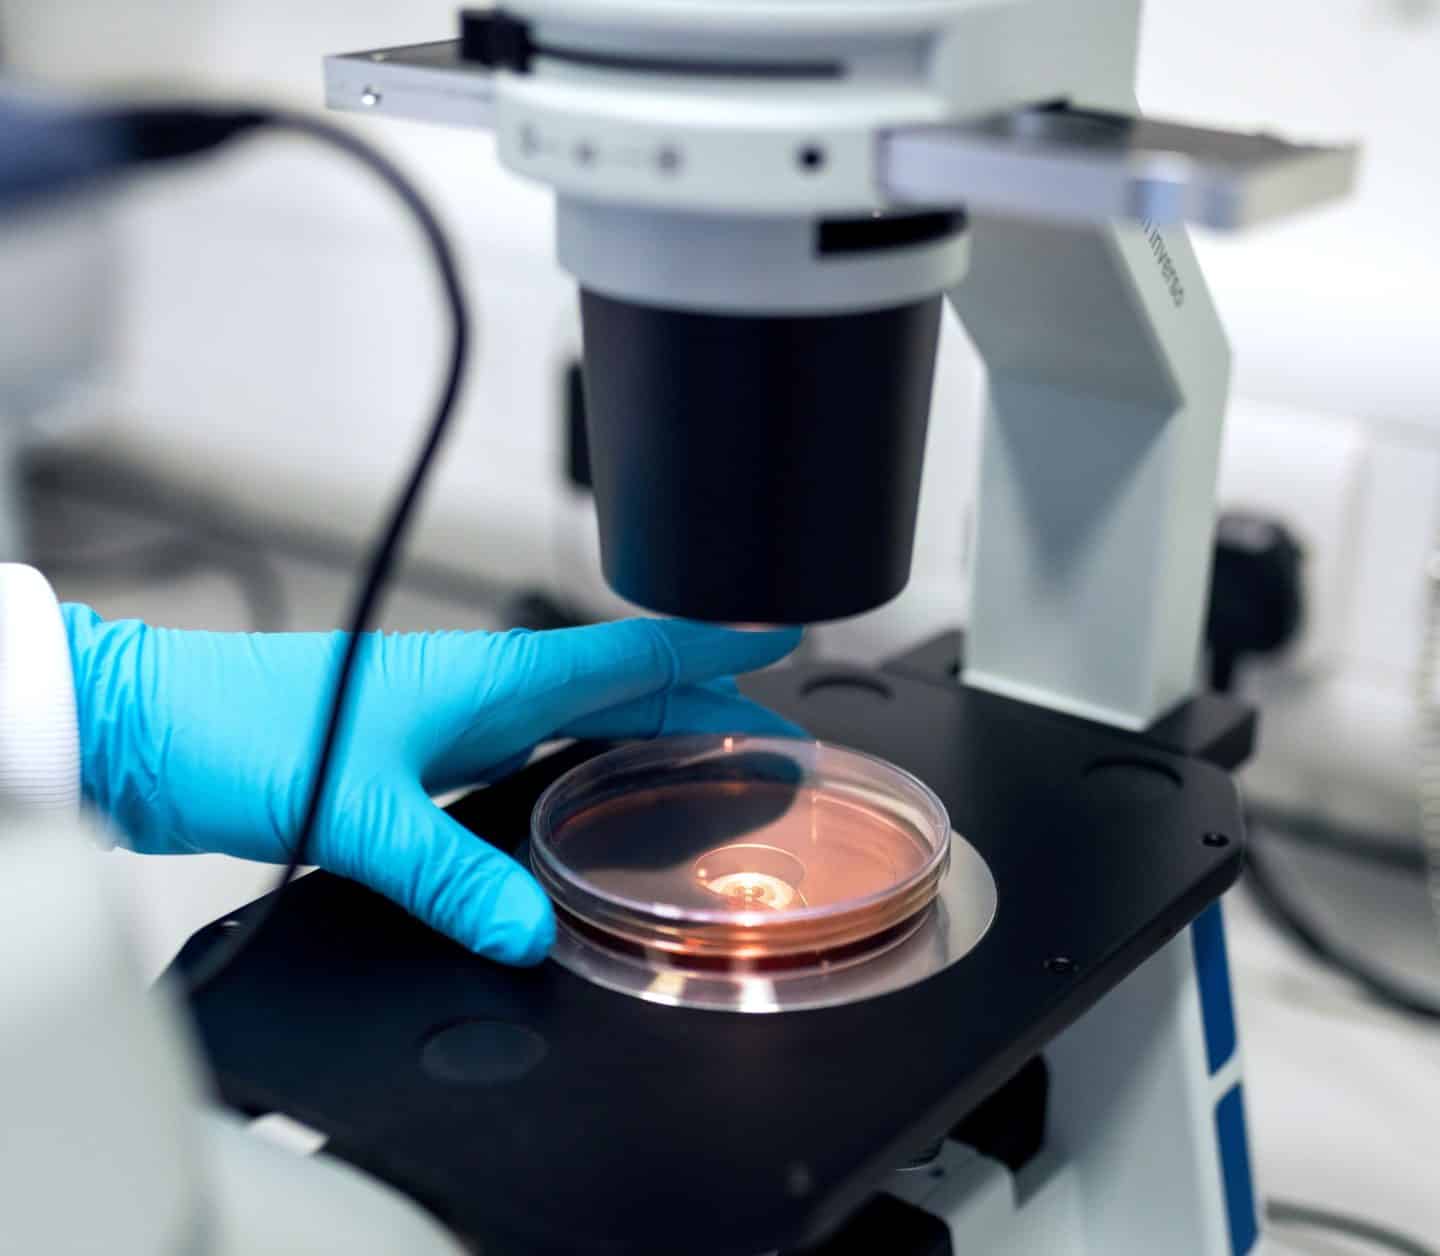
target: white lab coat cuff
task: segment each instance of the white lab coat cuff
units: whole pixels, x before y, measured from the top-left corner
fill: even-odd
[[[19,564],[0,564],[0,803],[55,812],[78,811],[81,791],[80,755],[75,688],[68,638],[55,594],[43,576],[33,568]]]

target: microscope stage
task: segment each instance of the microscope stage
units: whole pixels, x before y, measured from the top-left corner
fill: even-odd
[[[824,738],[883,756],[919,776],[943,798],[955,828],[986,858],[999,889],[996,921],[973,952],[921,984],[861,1002],[809,1011],[757,1014],[669,1007],[599,988],[554,964],[513,971],[474,957],[359,885],[318,872],[291,887],[273,924],[193,1009],[225,1101],[250,1113],[281,1111],[329,1135],[327,1150],[396,1185],[488,1252],[581,1256],[754,1256],[819,1238],[867,1200],[891,1172],[960,1120],[1236,880],[1243,844],[1241,805],[1226,772],[1193,756],[1247,739],[1233,711],[1183,710],[1147,735],[1128,735],[959,686],[933,659],[955,657],[950,646],[929,647],[882,671],[806,666],[774,670],[747,683],[747,690]],[[576,745],[454,805],[452,815],[507,850],[526,840],[531,805],[544,785],[597,749]],[[193,937],[177,963],[184,966],[212,941],[220,921]]]

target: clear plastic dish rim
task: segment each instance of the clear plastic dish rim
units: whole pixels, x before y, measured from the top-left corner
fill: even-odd
[[[565,909],[605,932],[609,928],[582,908],[590,902],[669,924],[690,924],[752,929],[782,925],[787,932],[811,922],[835,921],[866,913],[872,908],[906,899],[929,881],[931,889],[904,919],[919,915],[933,900],[949,862],[952,834],[948,813],[941,799],[917,777],[879,757],[831,742],[788,738],[714,734],[660,739],[624,746],[597,755],[560,776],[539,796],[531,815],[530,850],[532,867]],[[671,763],[678,769],[718,750],[727,755],[749,750],[794,755],[799,748],[808,756],[832,755],[866,766],[883,778],[924,815],[931,851],[922,866],[885,889],[841,903],[802,908],[782,913],[679,907],[672,904],[647,902],[597,890],[564,864],[549,842],[554,813],[576,789],[605,780],[619,770],[631,770],[649,765],[659,768]],[[818,776],[814,762],[802,765]]]

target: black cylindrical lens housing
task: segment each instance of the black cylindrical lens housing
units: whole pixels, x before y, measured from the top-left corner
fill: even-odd
[[[909,576],[940,316],[941,296],[871,312],[809,316],[727,315],[662,309],[583,291],[582,310],[587,427],[605,576],[619,595],[658,612],[724,622],[807,623],[849,616],[882,604],[900,592]]]

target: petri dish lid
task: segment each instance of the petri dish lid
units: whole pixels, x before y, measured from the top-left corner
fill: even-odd
[[[950,854],[950,823],[942,802],[916,778],[883,760],[829,743],[743,736],[707,736],[670,739],[628,746],[598,756],[561,777],[541,796],[532,815],[531,866],[555,904],[559,925],[591,946],[642,960],[653,967],[697,971],[784,973],[858,962],[900,943],[918,928],[935,897]]]

